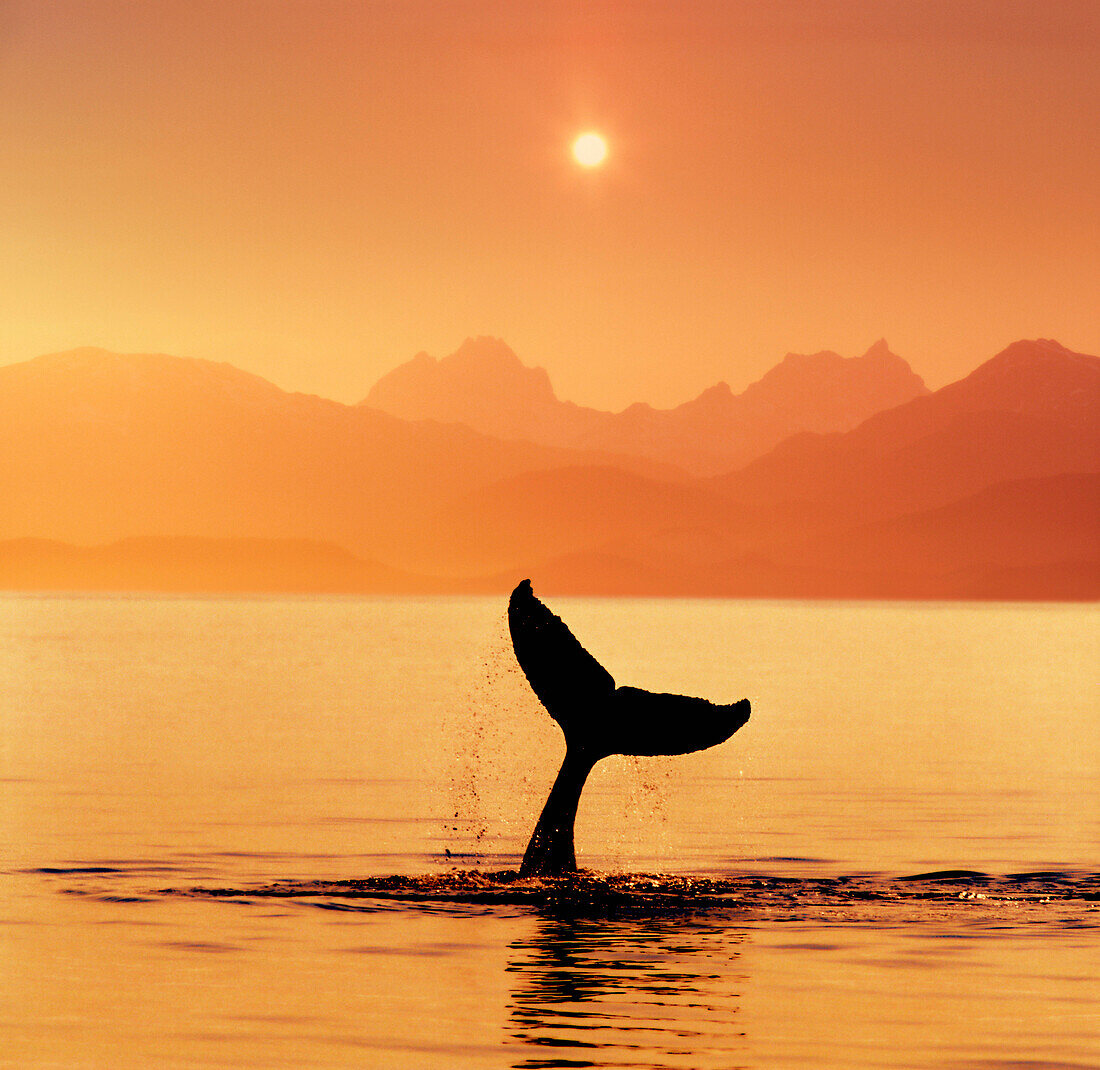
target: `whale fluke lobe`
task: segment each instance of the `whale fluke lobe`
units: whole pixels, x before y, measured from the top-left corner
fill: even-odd
[[[508,610],[509,628],[517,660],[536,695],[554,719],[560,724],[568,739],[573,731],[581,732],[591,720],[594,710],[609,701],[615,689],[615,680],[572,634],[568,627],[533,594],[530,580],[524,580],[512,592]]]
[[[688,753],[723,743],[749,719],[750,705],[746,698],[730,705],[717,705],[701,698],[655,693],[627,686],[616,687],[614,679],[578,641],[566,625],[535,596],[529,580],[524,580],[512,592],[507,613],[515,655],[533,691],[566,735],[566,755],[526,851],[520,871],[521,876],[554,876],[576,871],[573,832],[579,798],[589,772],[598,760],[612,754],[637,755],[668,755]]]

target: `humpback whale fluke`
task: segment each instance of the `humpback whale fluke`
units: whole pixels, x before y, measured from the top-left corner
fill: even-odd
[[[522,860],[520,876],[554,876],[576,871],[573,832],[579,798],[588,775],[597,761],[610,755],[668,755],[688,753],[721,744],[749,720],[750,706],[747,698],[731,705],[717,705],[700,698],[654,693],[631,687],[617,687],[612,676],[588,653],[563,622],[534,595],[530,580],[524,580],[512,592],[507,613],[515,655],[533,691],[566,735],[566,755]]]

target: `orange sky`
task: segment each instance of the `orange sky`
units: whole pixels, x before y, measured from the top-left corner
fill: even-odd
[[[0,220],[0,363],[84,344],[224,359],[292,388],[357,401],[382,373],[422,349],[444,356],[472,333],[503,336],[527,363],[547,366],[559,396],[602,407],[679,403],[721,378],[739,390],[791,350],[859,353],[882,334],[934,387],[961,376],[1017,337],[1053,336],[1074,349],[1100,353],[1100,5],[1094,0],[716,0],[712,2],[376,0],[353,3],[174,0],[142,2],[8,0],[0,8]],[[612,154],[604,167],[584,172],[568,153],[573,136],[589,127],[607,135]]]

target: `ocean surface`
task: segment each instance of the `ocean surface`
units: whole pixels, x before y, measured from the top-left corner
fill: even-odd
[[[532,695],[510,652],[502,599],[0,597],[0,1068],[332,1067],[909,1068],[1052,1070],[1100,1066],[1100,717],[1100,615],[1096,606],[545,599],[622,684],[754,705],[750,722],[722,747],[680,758],[611,758],[597,766],[582,799],[575,840],[584,886],[524,888],[506,873],[515,869],[564,751],[560,733]]]

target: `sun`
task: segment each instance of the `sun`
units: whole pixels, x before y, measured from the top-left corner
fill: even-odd
[[[595,168],[602,164],[608,155],[608,147],[604,138],[594,131],[588,131],[577,137],[573,144],[572,149],[574,157],[579,164],[586,168]]]

